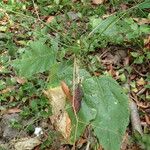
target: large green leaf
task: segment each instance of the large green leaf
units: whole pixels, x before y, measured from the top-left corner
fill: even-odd
[[[28,77],[36,73],[43,72],[50,69],[55,63],[56,65],[56,51],[54,49],[50,48],[40,41],[35,41],[37,42],[32,42],[30,45],[30,49],[25,51],[25,53],[23,54],[21,59],[17,59],[15,60],[13,65],[19,70],[19,74],[22,76]]]
[[[99,140],[100,144],[104,147],[105,150],[119,150],[121,145],[122,137],[125,131],[128,124],[129,117],[128,104],[128,100],[127,96],[123,93],[123,91],[116,81],[109,77],[102,77],[98,78],[96,77],[92,77],[83,81],[84,99],[85,103],[87,104],[89,108],[88,111],[92,110],[90,109],[95,109],[97,112],[95,117],[92,121],[91,124],[94,130],[95,135],[96,135]],[[80,118],[81,120],[83,119],[84,121],[84,118]],[[82,108],[83,110],[83,105]]]

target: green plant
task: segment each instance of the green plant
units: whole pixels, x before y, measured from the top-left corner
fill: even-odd
[[[128,124],[129,115],[128,106],[128,98],[123,92],[120,86],[110,77],[105,76],[99,77],[93,77],[90,73],[98,70],[103,71],[100,67],[99,62],[90,54],[98,51],[111,45],[127,46],[130,45],[142,48],[144,39],[143,39],[149,32],[149,25],[140,25],[133,20],[134,13],[138,12],[137,16],[142,14],[142,17],[148,18],[148,11],[142,12],[143,10],[148,8],[149,1],[147,0],[136,5],[136,2],[126,1],[125,4],[128,4],[132,7],[127,10],[120,13],[118,12],[104,19],[105,18],[100,17],[108,12],[109,5],[112,5],[116,9],[123,1],[112,0],[105,5],[102,4],[98,7],[91,5],[90,1],[73,2],[68,0],[63,1],[55,0],[51,1],[41,0],[37,0],[35,5],[31,2],[21,2],[9,1],[8,4],[0,3],[0,6],[8,12],[10,23],[7,27],[2,27],[1,29],[4,33],[2,37],[1,47],[7,49],[9,54],[1,57],[2,62],[5,67],[9,66],[8,63],[12,63],[10,60],[10,55],[13,60],[13,67],[17,70],[19,76],[23,76],[28,79],[27,83],[19,86],[16,82],[11,84],[17,86],[17,90],[11,92],[11,96],[15,97],[15,101],[8,104],[10,108],[19,104],[23,105],[21,115],[24,118],[33,117],[33,121],[43,118],[47,118],[51,113],[47,100],[42,95],[42,90],[48,87],[56,87],[63,79],[70,86],[72,86],[73,74],[73,61],[74,57],[80,60],[81,69],[79,69],[79,77],[84,80],[81,83],[84,95],[79,113],[76,116],[70,106],[65,106],[72,120],[72,132],[70,142],[74,144],[83,133],[85,129],[89,124],[92,129],[94,134],[97,138],[100,144],[107,150],[116,150],[120,148],[122,137]],[[131,55],[135,58],[135,63],[140,64],[149,59],[149,52],[144,53],[132,52]],[[53,141],[52,133],[42,145],[43,149],[50,146]],[[10,93],[7,93],[0,96],[2,102],[6,105]],[[82,61],[88,62],[93,65],[88,73]],[[7,88],[8,83],[4,81],[0,83],[2,90]],[[54,15],[54,19],[49,23],[47,23],[47,18]],[[13,33],[12,27],[17,27],[14,29],[22,32],[20,34]],[[126,80],[125,75],[123,73],[119,80],[125,82]],[[27,130],[29,132],[33,132],[32,123]],[[7,33],[6,30],[11,31],[11,35]],[[2,14],[0,18],[4,18]],[[14,121],[14,125],[18,125]]]
[[[103,147],[110,150],[119,149],[121,142],[122,137],[125,131],[128,121],[129,116],[128,109],[128,100],[119,86],[112,78],[105,77],[97,78],[91,77],[87,74],[85,77],[84,69],[80,74],[81,77],[84,77],[83,83],[83,89],[85,97],[83,102],[82,107],[79,113],[79,119],[82,123],[78,125],[76,123],[72,124],[79,127],[76,131],[76,133],[72,133],[72,137],[70,141],[75,142],[73,137],[78,138],[82,134],[85,129],[86,125],[91,124],[93,128],[95,133]],[[23,54],[22,59],[16,61],[14,66],[18,68],[20,74],[26,76],[30,76],[34,73],[42,72],[48,70],[53,71],[52,67],[61,66],[61,64],[56,61],[56,54],[55,49],[49,48],[39,41],[31,43],[31,47],[30,51],[27,51]],[[73,67],[68,67],[72,70],[65,72],[65,78],[63,78],[63,72],[58,69],[54,74],[55,78],[61,79],[66,79],[71,82]],[[38,108],[38,103],[36,100],[31,102],[31,108],[34,113],[39,111]],[[72,111],[71,117],[72,119],[74,115]],[[68,77],[66,76],[69,72],[70,75]],[[77,134],[77,137],[74,135]]]

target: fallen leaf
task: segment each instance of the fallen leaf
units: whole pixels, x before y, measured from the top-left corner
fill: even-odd
[[[35,147],[41,144],[41,142],[38,137],[34,137],[36,138],[24,138],[20,139],[14,144],[15,150],[31,150]]]
[[[66,100],[66,96],[61,86],[60,86],[53,88],[49,89],[46,91],[44,91],[44,92],[48,98],[50,103],[52,107],[52,111],[53,115],[50,118],[53,125],[55,126],[56,130],[60,132],[66,140],[70,137],[71,129],[71,121],[68,114],[65,110]]]
[[[60,111],[61,112],[65,111],[66,97],[66,96],[61,87],[62,86],[58,86],[58,87],[47,89],[49,90],[45,91],[44,92],[48,98],[50,103],[52,107],[52,111],[53,115],[60,115]]]
[[[96,5],[103,4],[105,0],[92,0],[92,3]]]
[[[8,109],[7,112],[8,114],[17,113],[21,112],[21,109],[17,108],[10,108],[12,109]]]
[[[55,16],[49,16],[47,20],[46,19],[46,23],[51,23],[53,21],[54,17]]]

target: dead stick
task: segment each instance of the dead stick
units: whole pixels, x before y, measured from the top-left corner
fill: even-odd
[[[137,131],[141,134],[143,134],[142,127],[141,128],[141,123],[139,115],[138,110],[136,103],[132,100],[130,98],[129,105],[131,113],[131,122],[133,131]]]
[[[127,82],[126,87],[127,85],[128,91],[129,105],[130,109],[131,117],[130,115],[132,127],[133,131],[137,131],[141,134],[143,134],[142,128],[141,125],[140,116],[139,115],[137,106],[135,102],[131,99],[130,98],[130,81],[129,77],[128,72],[126,72]]]

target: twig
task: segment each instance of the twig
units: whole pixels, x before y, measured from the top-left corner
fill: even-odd
[[[74,106],[75,102],[74,104],[75,96],[75,91],[76,79],[77,67],[76,56],[74,56],[74,63],[73,76],[73,109],[75,116],[76,120],[75,133],[74,138],[74,142],[72,150],[75,150],[75,144],[77,135],[78,125],[78,118],[75,108],[75,104]]]
[[[130,98],[130,82],[129,77],[127,72],[126,71],[127,80],[128,84],[127,82],[128,90],[128,92],[129,104],[131,116],[130,115],[131,119],[131,122],[133,131],[137,131],[141,134],[143,134],[142,127],[141,128],[141,123],[139,115],[137,106],[135,102]]]
[[[137,131],[141,134],[143,134],[142,127],[141,128],[141,123],[139,115],[138,110],[136,103],[132,100],[130,99],[129,103],[131,114],[131,119],[132,127],[133,131]]]

